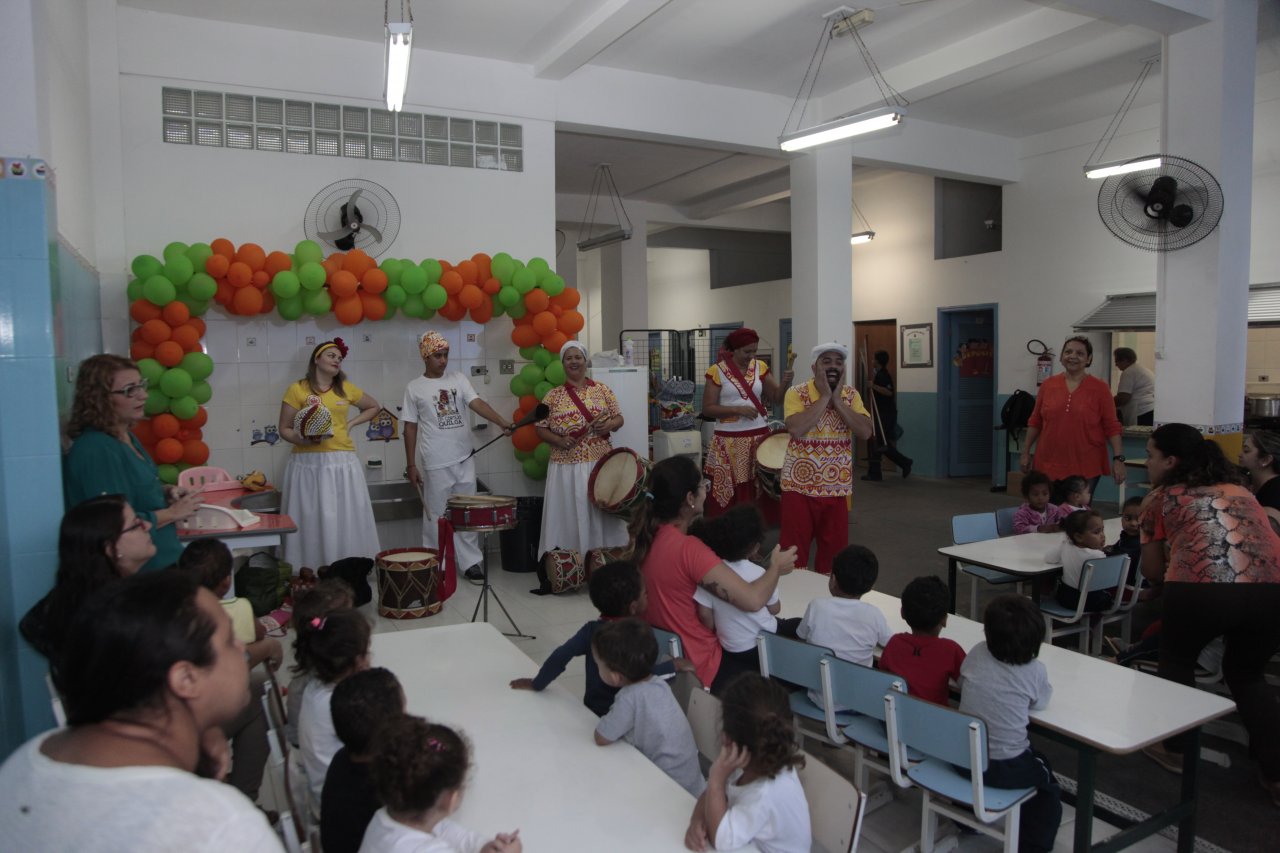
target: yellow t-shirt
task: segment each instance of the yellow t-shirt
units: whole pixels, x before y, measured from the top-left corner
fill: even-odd
[[[293,453],[345,451],[354,451],[354,446],[347,430],[347,422],[351,410],[364,395],[363,391],[351,381],[344,381],[345,398],[339,396],[331,389],[319,395],[322,403],[330,412],[332,417],[332,436],[316,444],[294,445]],[[296,382],[290,386],[283,398],[284,403],[300,411],[307,407],[307,399],[313,395],[305,379]]]
[[[246,644],[256,642],[255,620],[251,604],[247,599],[238,597],[229,600],[224,598],[220,603],[226,610],[232,621],[233,627],[233,633],[237,640]]]
[[[851,429],[832,408],[827,408],[814,427],[801,438],[791,438],[788,443],[781,478],[782,490],[817,497],[849,496],[852,492],[853,438]],[[811,380],[806,384],[788,389],[784,399],[784,416],[789,417],[803,411],[818,401],[819,395],[815,382]],[[855,413],[871,417],[853,386],[844,385],[841,398]]]

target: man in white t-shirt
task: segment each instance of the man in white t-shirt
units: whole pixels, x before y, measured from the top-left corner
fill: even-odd
[[[459,372],[446,373],[450,344],[438,333],[430,330],[419,339],[419,350],[425,366],[424,375],[411,381],[406,388],[401,412],[409,478],[423,496],[423,545],[432,549],[438,549],[437,523],[444,512],[449,496],[474,494],[477,489],[470,431],[464,409],[470,409],[510,434],[511,423],[480,398],[467,378]],[[481,558],[477,534],[457,532],[454,536],[457,566],[466,567],[465,578],[476,581],[483,579],[479,565]]]
[[[1123,424],[1128,425],[1153,425],[1154,409],[1154,376],[1151,371],[1137,363],[1136,353],[1131,348],[1124,347],[1115,349],[1113,355],[1115,365],[1121,372],[1115,399],[1116,406],[1121,409]]]

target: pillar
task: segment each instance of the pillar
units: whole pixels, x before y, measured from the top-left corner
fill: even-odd
[[[600,350],[619,349],[619,335],[625,329],[648,329],[648,274],[646,230],[648,221],[630,216],[633,232],[633,238],[600,248],[601,313],[601,340],[594,345]]]
[[[797,381],[806,379],[809,350],[818,343],[833,340],[849,345],[852,337],[851,234],[852,212],[852,142],[844,141],[817,147],[791,161],[791,234],[792,268],[791,309],[793,346],[797,357]]]

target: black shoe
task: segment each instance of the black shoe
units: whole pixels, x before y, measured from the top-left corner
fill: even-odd
[[[908,461],[903,465],[901,467],[901,475],[903,479],[907,478],[910,474],[912,469],[913,463],[912,461]]]
[[[864,481],[871,481],[873,482],[882,481],[883,477],[880,475],[865,474],[860,478]]]
[[[468,580],[474,582],[483,582],[484,578],[484,573],[479,566],[473,566],[464,571],[464,577]]]

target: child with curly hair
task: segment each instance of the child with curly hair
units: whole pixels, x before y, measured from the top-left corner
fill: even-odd
[[[706,791],[696,803],[685,839],[686,848],[696,851],[736,849],[753,842],[762,853],[808,853],[812,845],[809,809],[797,771],[805,762],[798,749],[788,694],[779,684],[756,674],[743,674],[730,683],[722,695],[722,747],[710,770]]]
[[[1018,534],[1033,532],[1058,532],[1060,522],[1068,514],[1063,508],[1051,502],[1053,480],[1043,472],[1031,470],[1022,478],[1021,492],[1026,501],[1016,512],[1013,519],[1014,532]]]

